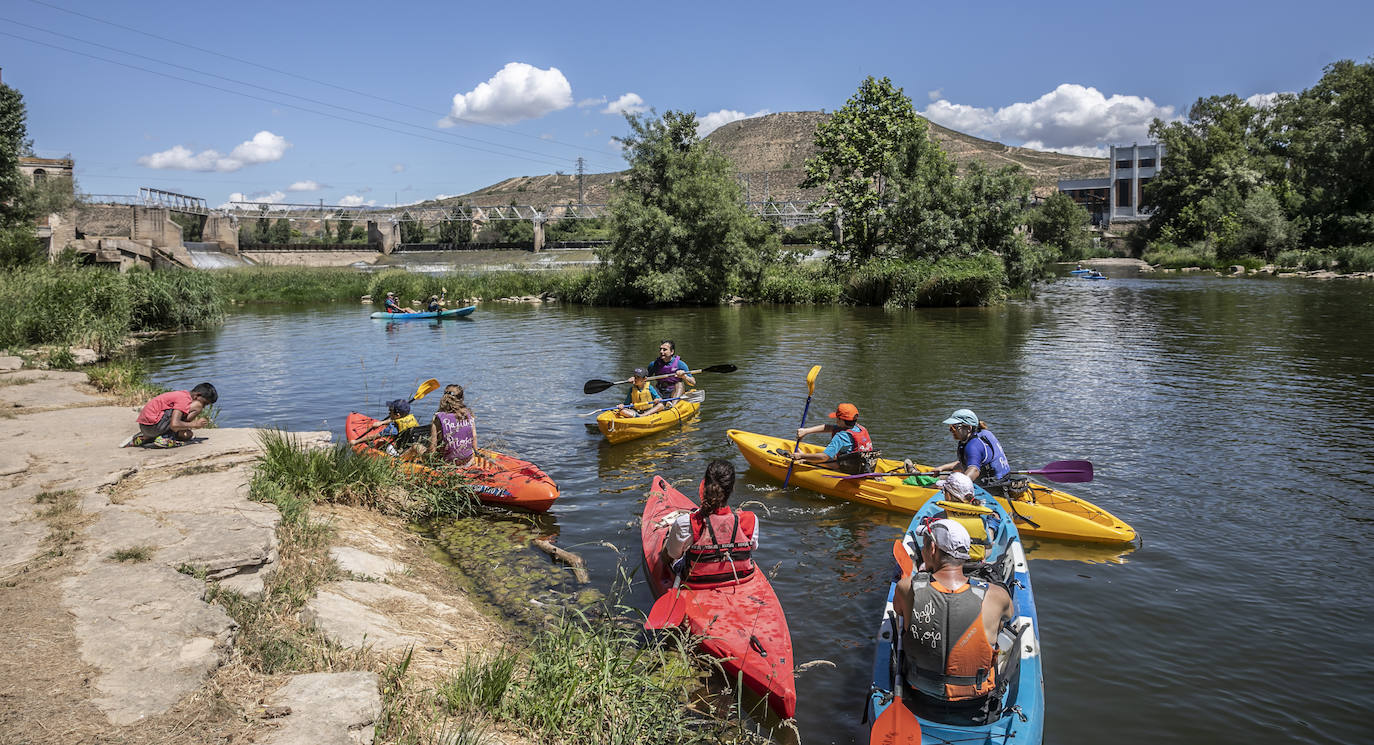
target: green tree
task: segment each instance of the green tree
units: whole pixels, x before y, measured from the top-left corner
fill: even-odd
[[[926,121],[918,119],[912,127],[912,136],[902,143],[894,158],[890,186],[894,201],[888,211],[890,220],[889,241],[909,260],[968,252],[969,248],[960,220],[967,211],[967,193],[961,189],[955,164],[929,136]]]
[[[335,225],[335,231],[336,241],[340,243],[345,243],[352,240],[354,230],[352,222],[346,219],[339,219]]]
[[[993,172],[975,161],[962,178],[960,191],[966,195],[967,212],[961,220],[963,239],[974,253],[987,252],[1001,256],[1006,272],[1008,284],[1012,287],[1024,287],[1040,276],[1055,251],[1030,244],[1018,230],[1025,222],[1033,182],[1015,165],[1004,166]]]
[[[1246,254],[1262,255],[1271,260],[1282,250],[1293,247],[1295,240],[1295,232],[1273,190],[1267,187],[1255,190],[1246,199],[1237,217],[1238,224],[1235,233],[1225,246],[1218,246],[1218,257],[1227,260]]]
[[[533,223],[527,220],[519,219],[509,219],[505,220],[492,220],[489,229],[494,241],[500,243],[532,243],[534,235]]]
[[[466,244],[472,242],[472,221],[465,219],[461,219],[459,211],[455,209],[450,214],[449,218],[440,222],[438,228],[439,242],[449,244]]]
[[[401,242],[408,244],[419,244],[426,242],[426,231],[422,222],[412,218],[410,213],[407,211],[403,213],[400,225]]]
[[[630,165],[627,176],[616,183],[609,209],[610,245],[597,251],[606,273],[626,303],[718,303],[737,287],[751,292],[760,280],[764,266],[775,258],[780,247],[776,235],[744,209],[741,190],[729,160],[696,136],[697,121],[693,113],[669,111],[660,118],[626,117],[632,132],[621,140]]]
[[[275,221],[268,230],[267,242],[277,244],[285,244],[290,242],[291,238],[291,228],[289,220],[283,217]]]
[[[1056,192],[1028,214],[1028,222],[1032,236],[1037,242],[1058,249],[1060,260],[1074,260],[1084,258],[1091,246],[1091,240],[1087,231],[1091,218],[1087,210],[1065,194]]]
[[[879,248],[886,243],[887,184],[897,153],[922,134],[911,101],[888,78],[876,79],[870,76],[861,83],[857,92],[825,122],[818,126],[815,137],[816,154],[806,161],[806,177],[802,187],[823,187],[826,201],[834,205],[825,215],[830,225],[840,224],[842,244],[833,246],[837,256],[852,258],[862,263],[878,255]]]
[[[19,158],[28,152],[26,121],[26,110],[22,96],[17,90],[0,83],[0,227],[8,226],[27,221],[31,216],[26,209],[28,200],[24,199],[27,182],[18,166]]]

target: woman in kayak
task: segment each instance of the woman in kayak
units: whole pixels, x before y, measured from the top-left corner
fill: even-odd
[[[997,438],[971,410],[961,409],[956,411],[943,423],[949,426],[950,433],[958,444],[956,460],[938,467],[939,471],[960,471],[985,488],[998,485],[1007,478],[1010,471],[1008,460]]]
[[[464,389],[459,384],[449,384],[445,389],[431,426],[430,449],[437,451],[446,462],[459,466],[469,465],[475,458],[477,449],[475,415],[466,405],[464,399]]]
[[[728,504],[735,480],[734,464],[727,460],[717,459],[709,463],[699,488],[700,508],[694,512],[679,514],[667,532],[663,549],[674,570],[689,587],[738,581],[752,574],[756,567],[751,552],[758,547],[758,528],[756,515],[749,511],[731,509]]]

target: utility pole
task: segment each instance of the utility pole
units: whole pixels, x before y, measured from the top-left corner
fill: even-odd
[[[585,173],[585,163],[584,158],[579,156],[577,159],[577,169],[579,194],[578,205],[585,204],[584,179]]]

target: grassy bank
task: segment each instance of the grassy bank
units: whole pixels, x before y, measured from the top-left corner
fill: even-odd
[[[1297,271],[1311,271],[1326,270],[1345,273],[1374,271],[1374,245],[1350,246],[1331,249],[1306,249],[1281,251],[1271,260],[1258,256],[1218,257],[1215,249],[1201,243],[1182,246],[1166,243],[1158,243],[1148,246],[1141,258],[1149,264],[1175,269],[1190,267],[1223,270],[1238,264],[1251,270],[1272,264],[1280,270]]]

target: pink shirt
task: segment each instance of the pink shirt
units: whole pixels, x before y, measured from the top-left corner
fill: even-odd
[[[185,419],[194,400],[188,391],[171,391],[159,395],[151,399],[143,408],[137,420],[137,424],[152,425],[157,424],[165,412],[172,409],[181,411]]]

